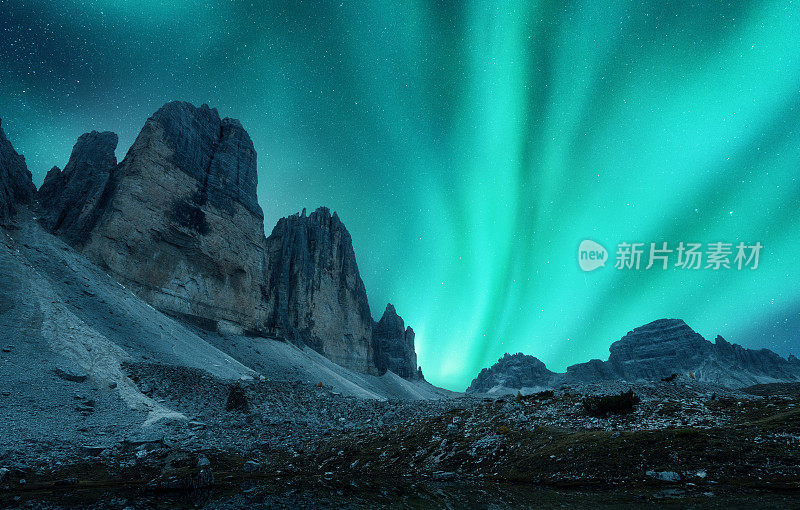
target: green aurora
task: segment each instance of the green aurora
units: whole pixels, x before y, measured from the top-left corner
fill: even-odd
[[[148,116],[164,103],[176,99],[217,107],[222,115],[239,118],[252,137],[258,153],[260,199],[268,232],[279,217],[323,204],[338,212],[350,231],[374,316],[390,301],[417,333],[419,360],[429,381],[458,391],[505,352],[524,352],[541,358],[553,371],[590,358],[606,359],[609,345],[634,327],[661,317],[679,317],[710,340],[717,334],[748,347],[768,347],[781,354],[800,353],[800,234],[800,8],[795,2],[617,2],[297,2],[88,0],[37,1],[0,0],[0,112],[5,130],[40,184],[50,166],[65,164],[77,136],[93,129],[118,132],[122,157]],[[584,274],[577,265],[577,247],[584,238],[598,241],[612,253],[619,242],[760,242],[764,245],[758,270],[617,270],[611,265]]]

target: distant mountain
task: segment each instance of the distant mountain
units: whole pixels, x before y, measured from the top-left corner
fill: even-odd
[[[528,388],[549,388],[564,384],[587,383],[609,380],[624,381],[651,381],[663,379],[677,373],[693,377],[697,380],[734,388],[764,383],[800,381],[800,360],[793,356],[785,359],[767,349],[754,350],[730,343],[718,335],[713,343],[706,340],[680,319],[661,319],[636,328],[611,345],[609,358],[606,362],[596,359],[568,367],[565,373],[550,372],[541,361],[534,357],[522,354],[506,355],[490,368],[482,370],[466,391],[474,393],[506,393]]]
[[[421,369],[417,366],[417,358],[414,345],[415,333],[411,327],[405,327],[403,319],[398,315],[392,304],[388,304],[379,322],[373,324],[372,339],[376,365],[380,373],[390,371],[402,377],[409,379],[422,379]]]
[[[558,383],[562,374],[555,373],[547,369],[544,363],[535,357],[521,353],[511,354],[507,353],[489,368],[484,368],[472,382],[466,392],[495,393],[505,393],[525,389],[533,391],[540,388],[552,387]]]

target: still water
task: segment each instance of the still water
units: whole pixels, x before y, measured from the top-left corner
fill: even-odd
[[[267,481],[247,482],[226,488],[175,492],[163,492],[99,489],[66,490],[58,492],[0,495],[0,508],[58,508],[105,509],[186,508],[230,509],[247,508],[360,508],[463,509],[475,508],[496,509],[543,508],[613,509],[666,508],[716,508],[729,510],[740,508],[800,508],[800,494],[744,491],[728,491],[716,488],[630,490],[618,488],[614,490],[556,489],[521,484],[493,483],[412,482],[408,481],[374,484],[349,483],[343,484],[317,479],[313,481],[271,479]]]

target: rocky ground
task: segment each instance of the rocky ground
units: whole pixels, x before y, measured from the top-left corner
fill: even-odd
[[[566,387],[554,392],[496,399],[467,396],[433,401],[369,400],[341,395],[324,386],[264,379],[235,382],[218,379],[201,370],[139,362],[123,366],[142,393],[165,406],[182,412],[188,419],[163,420],[137,433],[90,424],[97,402],[90,402],[76,392],[75,406],[82,409],[88,428],[80,438],[93,438],[95,442],[19,442],[0,451],[0,506],[39,508],[54,505],[106,508],[149,507],[155,500],[199,506],[232,507],[259,502],[267,506],[368,506],[404,502],[404,506],[537,506],[569,502],[573,506],[652,502],[697,503],[704,507],[721,502],[748,504],[767,501],[786,508],[800,490],[800,398],[794,385],[773,385],[736,392],[685,380],[631,386],[641,400],[630,415],[590,417],[582,404],[585,395],[615,393],[630,385]]]

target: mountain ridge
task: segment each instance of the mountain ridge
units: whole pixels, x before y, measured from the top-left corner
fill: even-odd
[[[23,159],[0,132],[0,221],[12,217],[20,205],[33,205],[42,225],[155,308],[187,323],[226,334],[278,338],[311,348],[338,364],[359,373],[379,375],[393,368],[409,380],[419,376],[415,353],[404,335],[373,341],[373,321],[349,233],[337,214],[324,207],[281,218],[267,237],[257,195],[256,151],[247,132],[238,120],[220,116],[217,109],[173,100],[149,117],[121,162],[116,160],[117,134],[93,131],[80,135],[63,170],[53,166],[37,192]],[[373,352],[377,344],[405,358],[390,366],[377,363]]]
[[[471,393],[503,393],[551,388],[563,385],[615,381],[635,382],[668,379],[674,374],[683,374],[700,381],[732,388],[739,388],[763,383],[800,381],[800,360],[793,356],[783,358],[769,349],[749,349],[728,342],[718,335],[713,344],[694,331],[682,319],[659,319],[633,329],[609,346],[609,358],[605,361],[597,359],[568,366],[563,373],[552,372],[536,357],[520,353],[513,355],[506,354],[490,367],[482,370],[466,390]]]

